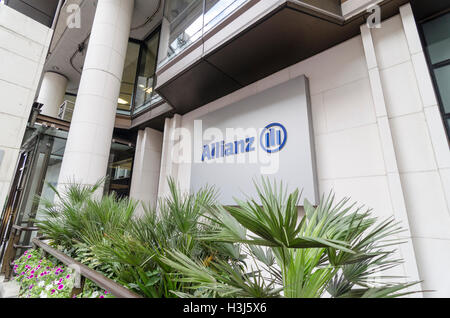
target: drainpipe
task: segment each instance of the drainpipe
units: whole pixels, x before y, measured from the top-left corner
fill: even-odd
[[[54,30],[55,30],[57,22],[58,22],[61,10],[67,0],[59,0],[58,5],[56,9],[55,15],[52,24],[51,29]]]

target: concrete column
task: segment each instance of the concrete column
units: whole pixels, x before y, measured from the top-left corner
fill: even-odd
[[[94,184],[100,179],[105,177],[107,168],[121,82],[130,31],[131,20],[134,8],[134,0],[99,0],[97,6],[86,57],[71,125],[59,179],[59,186],[74,182],[87,185]]]
[[[44,115],[57,118],[59,112],[59,108],[63,102],[65,95],[67,87],[68,81],[66,77],[57,73],[51,72],[46,72],[43,78],[39,94],[37,101],[38,102],[43,104],[42,113]]]
[[[138,133],[135,156],[134,160],[132,180],[130,192],[130,197],[148,206],[155,207],[157,202],[161,163],[162,148],[163,136],[162,132],[149,128],[144,129],[146,130],[140,130]],[[138,215],[143,212],[141,205],[138,209]]]

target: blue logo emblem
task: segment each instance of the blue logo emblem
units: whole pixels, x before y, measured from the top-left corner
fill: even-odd
[[[286,144],[287,138],[287,132],[286,128],[282,125],[278,123],[272,123],[265,127],[261,134],[260,139],[260,144],[263,150],[264,150],[268,153],[274,153],[278,152],[282,150]]]

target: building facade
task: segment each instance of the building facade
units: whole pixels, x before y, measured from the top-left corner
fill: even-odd
[[[405,227],[405,243],[399,247],[399,255],[406,262],[393,274],[404,276],[411,281],[421,281],[425,297],[450,297],[450,12],[450,1],[358,0],[285,1],[281,0],[85,0],[48,1],[41,7],[24,1],[10,0],[0,5],[0,125],[0,206],[4,206],[1,231],[3,244],[12,223],[26,223],[35,216],[40,202],[33,200],[35,195],[50,195],[49,183],[59,187],[72,182],[91,185],[106,177],[101,193],[115,192],[153,205],[168,192],[167,179],[171,176],[186,192],[211,182],[222,190],[224,204],[250,186],[252,178],[262,175],[288,181],[291,186],[303,188],[308,199],[315,203],[322,194],[334,191],[338,197],[348,197],[373,209],[374,216],[392,217]]]

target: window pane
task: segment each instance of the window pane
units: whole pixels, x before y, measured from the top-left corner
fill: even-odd
[[[445,113],[450,113],[450,65],[446,65],[448,66],[441,67],[437,69],[435,69],[435,74],[437,82],[440,95],[442,100],[443,106]]]
[[[427,48],[433,65],[434,64],[450,59],[450,13],[448,13],[443,16],[426,23],[423,26],[424,33],[427,44]]]
[[[129,41],[125,63],[118,103],[118,109],[119,113],[126,113],[130,111],[131,107],[136,75],[139,55],[140,45]]]
[[[131,174],[135,150],[133,147],[113,142],[111,145],[111,148],[107,173],[108,178],[105,183],[105,194],[114,192],[120,197],[127,197],[129,194],[131,182]]]
[[[450,136],[450,118],[448,118],[447,121],[447,128],[448,136]]]
[[[146,42],[143,48],[141,58],[139,65],[137,84],[136,93],[135,108],[135,112],[140,110],[144,106],[148,105],[155,97],[154,86],[155,88],[155,74],[157,62],[159,37],[159,32]]]
[[[171,58],[175,56],[185,48],[185,47],[194,42],[202,36],[203,22],[203,1],[197,0],[168,0],[166,3],[165,16],[170,25],[170,31],[169,40],[164,51],[168,55],[162,58]]]

